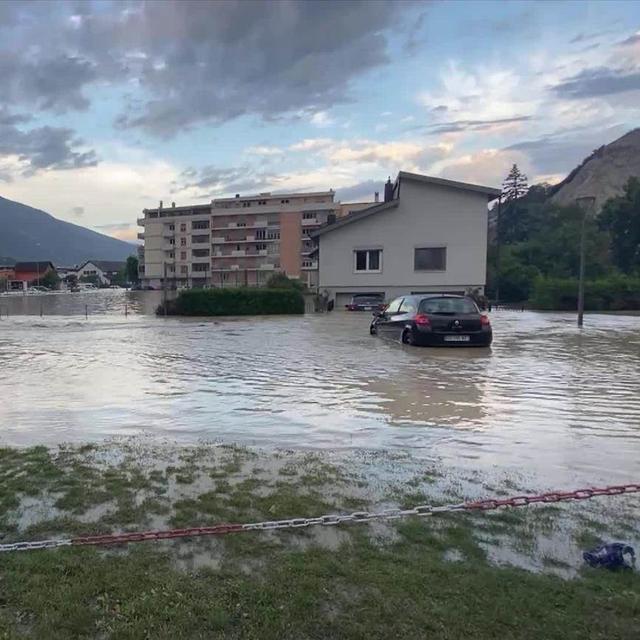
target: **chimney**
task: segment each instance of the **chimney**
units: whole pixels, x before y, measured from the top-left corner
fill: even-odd
[[[176,204],[175,206],[175,202],[172,202],[171,204],[172,208],[175,208]]]
[[[164,201],[160,200],[159,205],[159,209],[162,209],[163,207],[163,202]]]
[[[384,195],[384,202],[389,202],[394,199],[393,198],[393,185],[391,181],[389,176],[388,179],[386,183],[385,182]]]
[[[377,190],[374,194],[374,199],[375,203],[379,203],[379,193]]]
[[[235,194],[235,198],[239,198],[240,196],[240,194]]]

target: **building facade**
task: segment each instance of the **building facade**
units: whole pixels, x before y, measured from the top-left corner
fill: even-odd
[[[353,213],[315,232],[312,237],[318,242],[319,290],[327,291],[337,308],[344,308],[354,293],[382,293],[388,299],[407,293],[446,292],[462,293],[471,288],[484,290],[486,278],[488,202],[498,197],[501,191],[497,189],[408,173],[400,172],[394,184],[385,189],[385,202]]]
[[[324,192],[280,194],[263,193],[253,196],[215,199],[210,204],[182,207],[170,206],[144,210],[144,217],[138,219],[138,224],[145,228],[137,237],[145,242],[139,251],[140,273],[143,285],[153,288],[263,286],[274,272],[284,272],[290,277],[299,279],[312,288],[317,288],[317,261],[313,256],[315,245],[309,235],[337,216],[340,204],[334,201],[334,191]]]

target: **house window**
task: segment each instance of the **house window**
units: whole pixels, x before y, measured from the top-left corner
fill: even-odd
[[[187,258],[187,253],[184,251],[182,251],[181,254],[181,260],[186,260]]]
[[[181,238],[180,241],[180,245],[182,246],[186,246],[186,238]]]
[[[414,253],[414,270],[419,271],[446,271],[446,247],[424,247],[422,248],[415,248]]]
[[[303,219],[312,219],[316,217],[316,216],[315,212],[304,212],[303,215]]]
[[[238,222],[237,225],[238,228],[245,227],[246,227],[246,222]]]
[[[170,225],[169,226],[169,231],[173,231],[175,230],[175,226],[172,224]]]
[[[182,232],[186,232],[186,223],[181,223],[180,227],[180,231]]]
[[[261,239],[265,239],[266,237],[266,230],[264,229],[258,229],[255,234],[255,238],[260,240]]]
[[[193,263],[192,266],[192,271],[197,272],[203,272],[208,271],[209,267],[209,263]]]
[[[209,229],[209,221],[205,220],[203,221],[193,221],[192,224],[192,229]]]
[[[364,250],[354,250],[354,266],[355,272],[374,272],[378,273],[381,272],[382,253],[382,249],[368,249]]]
[[[181,266],[181,273],[184,274],[188,274],[188,266]]]
[[[206,249],[193,249],[192,253],[193,257],[208,257],[209,255],[209,250],[208,248]]]
[[[210,240],[208,235],[193,235],[192,238],[192,242],[193,244],[202,243],[206,243]]]
[[[175,245],[175,240],[174,238],[170,238],[169,240],[169,244],[171,245]]]
[[[172,250],[168,255],[170,259],[173,259],[174,257],[174,253]]]
[[[262,250],[266,250],[267,249],[267,245],[265,244],[256,244],[256,250],[258,251]]]

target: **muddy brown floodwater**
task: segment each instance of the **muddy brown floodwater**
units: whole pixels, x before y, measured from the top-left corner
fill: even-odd
[[[219,441],[283,448],[398,450],[456,467],[513,472],[560,486],[637,481],[640,468],[640,317],[588,314],[583,331],[579,331],[571,314],[493,312],[495,342],[490,350],[410,348],[367,335],[369,315],[338,312],[327,315],[214,320],[157,318],[150,314],[158,301],[157,293],[104,292],[0,300],[0,445],[97,441],[115,436],[150,434],[183,443]]]

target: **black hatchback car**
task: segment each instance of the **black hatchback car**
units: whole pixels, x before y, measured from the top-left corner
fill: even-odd
[[[441,294],[404,295],[393,300],[383,311],[376,313],[370,327],[370,334],[399,340],[406,344],[430,346],[475,346],[488,347],[492,341],[492,329],[488,316],[482,313],[474,301],[464,296]]]

